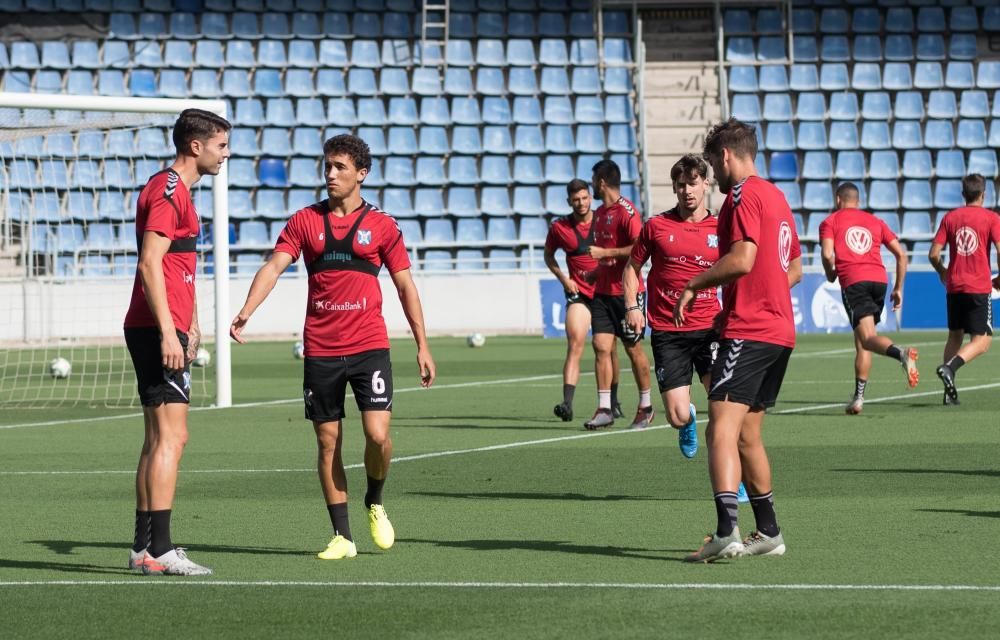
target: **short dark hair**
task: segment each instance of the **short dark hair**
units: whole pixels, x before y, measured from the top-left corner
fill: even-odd
[[[369,146],[360,138],[354,135],[348,134],[340,134],[329,139],[324,143],[323,152],[325,157],[332,155],[346,154],[350,157],[357,170],[363,169],[370,170],[372,162]]]
[[[568,197],[572,197],[577,192],[585,190],[589,192],[589,187],[587,182],[581,179],[576,178],[570,181],[567,185],[567,193]]]
[[[190,143],[195,140],[204,141],[216,134],[222,132],[229,132],[233,126],[228,120],[214,113],[200,109],[190,108],[181,112],[173,127],[172,138],[177,153],[190,153]]]
[[[621,185],[621,174],[619,166],[613,161],[608,159],[604,159],[597,162],[592,169],[593,177],[597,180],[603,180],[609,186],[613,188],[619,188]]]
[[[704,159],[692,154],[686,154],[679,159],[672,167],[670,172],[671,182],[674,183],[682,176],[688,176],[694,174],[699,176],[703,179],[707,180],[708,176],[708,166]]]
[[[756,130],[755,126],[743,122],[733,117],[728,120],[717,124],[711,129],[706,137],[702,154],[707,158],[711,156],[720,156],[724,147],[737,156],[752,159],[756,157],[758,149]]]
[[[986,181],[983,175],[975,173],[965,176],[962,180],[962,194],[967,204],[977,201],[984,193],[986,188]]]
[[[860,198],[860,191],[856,184],[852,182],[844,182],[837,187],[836,196],[838,198],[855,200]]]

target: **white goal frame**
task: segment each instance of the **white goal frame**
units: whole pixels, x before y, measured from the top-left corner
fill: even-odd
[[[213,180],[213,225],[222,231],[213,234],[215,326],[215,350],[216,391],[215,406],[228,407],[232,405],[231,361],[231,347],[228,336],[230,319],[229,237],[227,231],[229,224],[228,201],[228,163],[223,163],[219,173]],[[156,114],[168,114],[175,115],[188,108],[199,108],[227,118],[227,102],[219,100],[140,98],[58,94],[45,94],[0,92],[0,107],[12,108]]]

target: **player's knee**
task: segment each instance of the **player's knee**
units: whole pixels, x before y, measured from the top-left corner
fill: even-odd
[[[366,433],[366,438],[367,442],[376,447],[383,447],[391,443],[390,436],[388,430],[375,430],[374,432]]]
[[[682,407],[670,407],[668,414],[668,420],[673,428],[680,429],[687,425],[690,420],[690,410],[688,406]]]

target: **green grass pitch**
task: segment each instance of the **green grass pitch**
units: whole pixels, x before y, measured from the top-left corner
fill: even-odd
[[[207,579],[147,578],[124,569],[132,534],[133,472],[142,434],[134,409],[0,410],[0,638],[110,638],[149,633],[188,638],[372,637],[486,638],[787,637],[988,637],[1000,622],[1000,559],[991,546],[1000,526],[1000,420],[996,411],[1000,356],[992,352],[958,372],[962,406],[943,408],[934,366],[940,361],[944,334],[907,332],[899,341],[920,347],[922,382],[914,392],[906,388],[898,364],[876,357],[863,416],[842,414],[853,385],[851,340],[845,335],[801,336],[775,412],[768,416],[764,434],[774,469],[776,508],[788,545],[787,556],[693,566],[680,562],[715,524],[704,446],[693,461],[681,458],[672,429],[633,432],[585,433],[580,426],[594,408],[593,375],[581,378],[574,423],[561,423],[550,414],[561,393],[562,340],[490,337],[482,350],[454,338],[431,341],[440,374],[433,390],[419,390],[412,343],[394,343],[394,462],[384,499],[398,535],[394,548],[379,552],[371,541],[363,508],[362,434],[350,399],[345,438],[357,559],[325,563],[314,556],[329,541],[330,527],[314,471],[314,437],[301,409],[301,363],[291,358],[289,342],[234,346],[234,401],[247,406],[192,411],[174,518],[174,540],[217,573]],[[627,414],[635,406],[636,390],[625,372],[622,395]],[[746,532],[753,528],[752,511],[744,504],[739,525]],[[705,398],[699,389],[694,400],[704,415]],[[664,424],[658,400],[656,424]]]

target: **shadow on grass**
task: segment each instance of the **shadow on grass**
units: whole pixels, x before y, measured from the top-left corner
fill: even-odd
[[[1000,470],[988,469],[937,469],[915,468],[881,469],[848,469],[831,469],[835,472],[858,473],[906,474],[926,475],[931,474],[946,474],[967,476],[990,477],[1000,477]]]
[[[1000,511],[979,511],[960,509],[918,509],[915,511],[933,513],[959,514],[971,517],[1000,518]]]
[[[52,540],[33,540],[26,543],[40,545],[59,555],[75,555],[78,549],[112,549],[121,550],[123,558],[125,555],[125,551],[130,545],[121,541],[111,542]],[[196,552],[262,555],[278,555],[297,556],[308,555],[310,551],[263,547],[247,547],[224,545],[200,544],[182,545],[186,550]]]
[[[427,497],[437,497],[467,499],[520,500],[546,500],[596,502],[617,501],[678,501],[691,500],[687,498],[676,498],[624,495],[588,495],[577,493],[536,492],[444,492],[422,491],[407,491],[408,495]]]
[[[430,540],[407,538],[409,539],[397,539],[397,542],[433,545],[439,547],[480,551],[517,551],[515,550],[567,553],[583,555],[656,560],[665,561],[682,561],[682,558],[673,558],[653,554],[667,552],[679,552],[680,550],[666,550],[644,549],[615,546],[580,545],[562,541],[528,540],[477,539],[467,540]]]
[[[91,573],[107,575],[136,575],[135,571],[129,570],[123,566],[119,568],[110,566],[81,563],[70,563],[58,562],[0,559],[0,569],[22,569],[54,571],[77,573]]]

